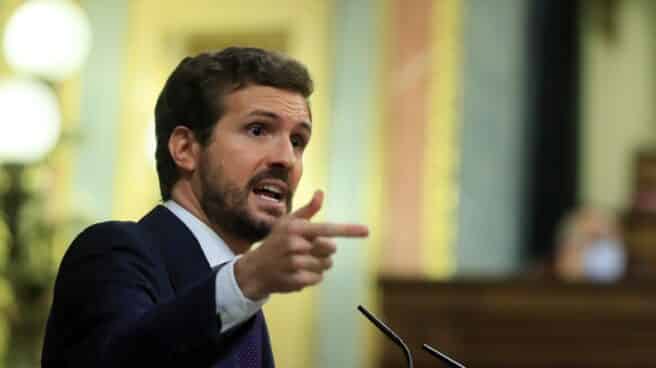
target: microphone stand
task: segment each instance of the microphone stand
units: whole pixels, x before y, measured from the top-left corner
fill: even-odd
[[[427,344],[422,344],[422,348],[426,351],[451,367],[463,368],[467,368],[465,366],[451,358],[445,354],[439,351]]]
[[[358,305],[357,309],[371,322],[391,340],[398,346],[400,346],[407,360],[409,368],[414,368],[412,355],[410,350],[400,337],[390,328],[361,305]],[[423,344],[422,348],[433,356],[437,358],[451,368],[466,368],[464,365],[451,358],[445,354],[439,351],[427,344]]]
[[[401,347],[407,360],[409,368],[414,368],[412,355],[410,350],[400,337],[394,333],[391,329],[362,306],[358,305],[357,309],[363,314],[377,327],[389,338],[397,345]]]

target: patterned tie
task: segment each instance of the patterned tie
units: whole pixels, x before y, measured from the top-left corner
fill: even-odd
[[[262,368],[262,347],[261,345],[263,329],[263,321],[262,312],[260,311],[255,315],[253,323],[244,337],[236,354],[236,360],[238,368]]]

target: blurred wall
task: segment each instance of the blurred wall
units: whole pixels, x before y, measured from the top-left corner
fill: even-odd
[[[74,196],[73,206],[76,212],[83,214],[89,221],[104,221],[112,218],[115,199],[115,185],[120,138],[118,128],[122,117],[121,90],[125,69],[126,41],[129,35],[128,31],[129,7],[128,1],[118,0],[111,3],[93,0],[84,0],[80,3],[86,11],[92,25],[93,33],[92,49],[81,75],[82,84],[80,96],[80,107],[78,127],[80,138],[75,148],[77,154],[74,160],[74,178],[72,184]],[[131,159],[140,163],[144,158],[140,155]]]
[[[382,12],[374,0],[358,1],[341,0],[333,2],[334,10],[332,39],[334,64],[332,68],[333,90],[330,100],[331,125],[327,133],[327,173],[325,213],[327,219],[334,221],[345,221],[358,223],[375,221],[376,209],[380,208],[381,181],[375,179],[380,170],[380,151],[381,125],[374,107],[379,101],[381,40],[376,34],[381,28]],[[333,269],[327,274],[318,289],[317,305],[318,311],[313,349],[316,353],[313,367],[364,367],[372,356],[371,335],[364,332],[365,325],[355,308],[357,304],[371,305],[370,291],[375,281],[376,241],[379,235],[377,229],[372,229],[372,239],[339,239]]]
[[[582,67],[582,140],[580,197],[582,202],[589,203],[612,209],[623,209],[628,207],[632,188],[633,159],[638,147],[647,144],[653,144],[655,139],[656,97],[654,73],[656,65],[656,3],[649,0],[627,0],[614,2],[614,8],[607,8],[603,2],[583,1],[582,40],[583,44]]]
[[[528,2],[509,0],[491,1],[463,1],[463,43],[464,47],[463,94],[463,112],[461,137],[460,192],[456,273],[463,276],[507,274],[517,270],[520,264],[520,254],[523,238],[522,222],[526,174],[527,135],[531,125],[525,111],[529,96],[526,89],[527,26]]]

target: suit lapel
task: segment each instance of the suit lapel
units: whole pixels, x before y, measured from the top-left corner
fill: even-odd
[[[153,237],[156,245],[160,250],[168,271],[173,288],[176,292],[186,288],[206,278],[211,270],[210,266],[197,240],[186,226],[171,212],[164,206],[158,205],[139,222],[146,226]]]

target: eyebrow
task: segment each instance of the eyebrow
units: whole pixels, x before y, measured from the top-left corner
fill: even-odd
[[[248,116],[262,116],[276,120],[281,120],[281,119],[279,115],[270,111],[264,110],[254,110],[249,113],[248,112]],[[301,121],[301,127],[308,131],[311,135],[312,129],[312,128],[311,124],[307,121]]]

